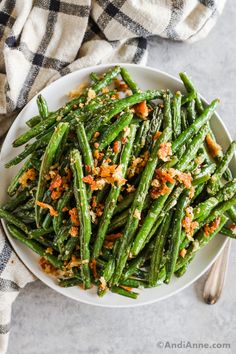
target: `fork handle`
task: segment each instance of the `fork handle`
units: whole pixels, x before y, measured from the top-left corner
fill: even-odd
[[[230,249],[231,240],[229,238],[222,252],[213,265],[208,276],[204,286],[203,295],[204,300],[206,303],[211,305],[216,303],[220,296],[224,285],[228,266],[229,255]]]

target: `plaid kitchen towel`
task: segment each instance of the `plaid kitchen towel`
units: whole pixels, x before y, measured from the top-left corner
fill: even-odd
[[[61,76],[84,67],[101,63],[124,62],[145,63],[147,51],[147,42],[149,37],[156,35],[174,40],[191,42],[202,38],[207,35],[215,23],[225,4],[225,0],[112,0],[63,0],[1,0],[0,6],[0,137],[4,134],[11,124],[17,112],[40,90],[45,86]],[[0,354],[6,351],[9,328],[11,305],[20,289],[27,283],[33,280],[33,276],[22,264],[11,249],[2,231],[0,229]]]

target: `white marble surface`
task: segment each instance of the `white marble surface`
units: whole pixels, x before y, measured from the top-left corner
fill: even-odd
[[[34,282],[21,291],[13,307],[12,326],[8,354],[93,354],[123,354],[127,353],[144,354],[201,352],[195,349],[160,349],[158,343],[167,341],[171,342],[190,341],[194,343],[230,343],[231,349],[201,349],[202,353],[236,353],[236,241],[232,246],[227,280],[222,297],[216,305],[210,306],[203,303],[202,298],[202,289],[204,277],[177,295],[162,302],[138,308],[128,309],[106,309],[94,307],[75,302],[60,295],[48,288],[39,281]],[[200,90],[208,100],[220,96],[222,104],[219,111],[231,134],[235,139],[236,133],[236,46],[235,38],[236,28],[236,8],[233,0],[228,0],[225,10],[217,25],[206,39],[194,44],[175,43],[159,39],[151,39],[149,47],[149,56],[148,65],[161,69],[177,76],[179,71],[186,70],[194,79]]]

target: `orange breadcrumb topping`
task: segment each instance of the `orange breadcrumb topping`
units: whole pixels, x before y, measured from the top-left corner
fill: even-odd
[[[131,193],[135,191],[135,186],[133,185],[128,184],[126,189],[127,193]]]
[[[58,174],[54,176],[50,185],[49,190],[52,191],[51,196],[52,199],[55,200],[59,199],[62,193],[62,186],[63,182],[62,177]]]
[[[213,158],[217,156],[221,153],[222,148],[221,147],[217,142],[213,140],[210,134],[207,134],[205,140],[210,154]]]
[[[134,104],[134,108],[135,112],[140,118],[145,119],[147,118],[149,113],[148,106],[147,107],[146,101],[144,101],[139,103],[135,105]]]
[[[53,216],[58,216],[58,212],[50,205],[46,203],[38,201],[36,201],[36,203],[39,207],[44,208],[45,208],[49,209],[50,215]]]
[[[28,184],[28,182],[29,180],[34,181],[36,178],[36,174],[37,176],[36,170],[33,168],[28,169],[26,172],[25,171],[19,179],[19,183],[20,183],[22,187],[26,187]]]
[[[189,197],[191,200],[194,196],[195,192],[195,188],[192,186],[189,191]]]
[[[86,172],[90,173],[92,170],[91,166],[87,165],[85,165]]]
[[[105,240],[103,245],[104,247],[104,248],[108,249],[112,249],[114,244],[114,242],[113,241],[109,241]]]
[[[92,200],[91,205],[93,209],[96,208],[97,205],[96,196],[92,196]]]
[[[132,288],[124,285],[120,285],[118,286],[128,291],[129,292],[133,291],[132,290]]]
[[[147,151],[145,151],[144,154],[139,157],[133,159],[132,163],[131,164],[128,169],[128,177],[129,179],[136,175],[136,174],[140,174],[146,165],[147,162],[149,158],[149,152]]]
[[[78,234],[78,227],[77,226],[73,226],[71,227],[69,232],[72,237],[76,237]]]
[[[101,290],[106,290],[107,289],[107,285],[106,281],[104,277],[100,277],[99,280],[101,284],[100,283],[99,287]]]
[[[109,88],[107,87],[103,87],[102,90],[103,95],[104,94],[109,93]]]
[[[78,211],[76,207],[75,207],[70,210],[69,211],[70,218],[72,223],[76,226],[79,226],[80,222],[79,221],[78,215]]]
[[[81,84],[74,89],[69,92],[68,95],[71,98],[77,97],[81,95],[84,91],[87,86],[87,84],[85,83],[83,83]]]
[[[209,224],[206,224],[204,227],[204,233],[206,237],[208,237],[219,227],[221,219],[222,218],[218,217]]]
[[[61,190],[57,191],[58,190],[53,190],[51,194],[51,196],[52,200],[56,200],[60,198],[62,193],[62,191]]]
[[[183,258],[184,258],[187,252],[188,251],[184,248],[180,251],[179,255]]]
[[[97,264],[96,259],[93,259],[90,263],[90,267],[92,271],[93,275],[95,279],[99,277],[98,276],[96,266]]]
[[[111,177],[113,173],[114,173],[117,166],[116,164],[112,165],[109,165],[105,164],[100,166],[100,177],[104,178],[109,177]]]
[[[126,180],[123,178],[122,173],[122,165],[110,165],[106,162],[105,162],[98,168],[93,169],[93,175],[84,176],[83,181],[86,183],[90,185],[92,190],[96,190],[103,189],[106,183],[110,184],[114,184],[115,182],[120,185],[126,184]]]
[[[190,172],[186,173],[181,172],[179,171],[178,175],[177,173],[177,178],[180,183],[184,184],[184,186],[188,189],[192,188],[191,187],[192,177]]]
[[[189,206],[185,210],[185,216],[182,221],[182,225],[186,232],[187,236],[192,237],[196,228],[200,225],[199,224],[197,221],[193,221],[193,216],[194,218],[193,212],[193,208]]]
[[[123,233],[117,233],[113,234],[110,234],[105,237],[106,240],[109,241],[114,241],[114,240],[122,237],[123,235]]]
[[[71,260],[67,263],[66,268],[68,269],[72,269],[74,267],[79,267],[81,265],[81,261],[78,259],[77,259],[75,255],[72,255]]]
[[[128,85],[127,84],[123,82],[118,79],[115,79],[114,82],[115,88],[119,91],[125,92],[128,88]]]
[[[119,153],[120,149],[120,142],[119,141],[115,141],[113,144],[113,149],[114,153]]]
[[[58,276],[59,271],[50,263],[48,262],[46,258],[42,257],[39,260],[39,264],[44,272],[51,275]]]
[[[156,169],[156,178],[152,181],[151,186],[153,187],[151,190],[151,197],[154,199],[158,198],[160,195],[164,195],[168,193],[170,189],[167,185],[168,182],[172,184],[177,180],[181,183],[183,183],[186,188],[190,190],[191,186],[192,177],[190,173],[185,173],[175,169],[171,168],[169,169]]]
[[[156,132],[153,136],[152,140],[156,140],[160,137],[162,133],[160,131],[156,131]]]
[[[104,204],[100,203],[99,203],[98,207],[96,209],[96,215],[97,217],[101,217],[103,213],[104,208]]]
[[[236,224],[231,224],[228,228],[233,231],[235,231],[236,229]]]
[[[53,254],[53,250],[52,247],[47,247],[46,251],[44,251],[48,254],[52,254],[51,255]]]
[[[157,154],[159,159],[160,159],[165,162],[165,161],[169,161],[170,158],[169,158],[172,154],[171,143],[169,142],[164,142],[160,144],[160,147]]]
[[[91,190],[95,190],[99,189],[97,187],[97,185],[92,175],[88,175],[84,177],[83,178],[83,182],[84,182],[90,185],[91,189]]]
[[[100,132],[96,131],[93,136],[94,140],[95,139],[100,136]]]

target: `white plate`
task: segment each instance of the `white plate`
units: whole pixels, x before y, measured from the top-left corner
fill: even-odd
[[[169,285],[163,285],[156,288],[139,290],[140,294],[137,300],[126,298],[109,292],[102,298],[97,297],[95,287],[87,292],[78,287],[66,288],[62,288],[57,285],[54,279],[42,272],[38,264],[38,256],[8,234],[3,222],[4,228],[11,243],[14,249],[20,258],[24,263],[39,279],[52,288],[64,295],[79,301],[89,304],[108,307],[128,307],[148,304],[168,297],[176,293],[189,285],[202,275],[211,265],[222,250],[225,243],[225,238],[220,235],[214,238],[204,249],[199,252],[194,260],[190,265],[186,274],[180,278],[174,278]],[[62,105],[67,99],[66,94],[76,86],[82,82],[87,81],[89,73],[93,71],[98,73],[102,73],[110,68],[110,64],[86,68],[75,72],[61,78],[44,89],[41,92],[49,104],[50,110],[55,110]],[[142,90],[151,89],[159,89],[184,90],[182,83],[174,77],[163,72],[151,68],[130,64],[124,64],[138,83]],[[36,98],[35,96],[20,113],[9,131],[2,148],[1,156],[1,160],[6,162],[20,152],[23,148],[12,149],[12,144],[13,140],[26,130],[25,121],[31,117],[37,114]],[[216,113],[211,121],[212,128],[219,142],[225,150],[231,140],[226,128],[218,115]],[[10,180],[15,174],[20,167],[17,166],[9,169],[2,169],[1,174],[1,179],[0,200],[1,204],[8,199],[6,191]],[[232,171],[236,176],[236,160],[234,158],[231,164]]]

